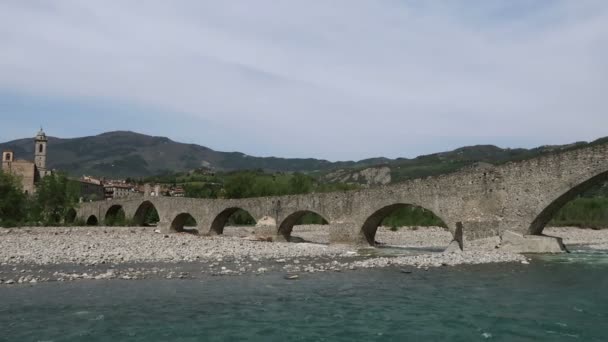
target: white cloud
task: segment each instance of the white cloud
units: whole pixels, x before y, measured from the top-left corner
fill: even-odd
[[[410,156],[473,142],[518,145],[563,142],[605,136],[608,119],[605,95],[608,81],[608,3],[600,0],[562,1],[439,1],[431,2],[343,0],[330,1],[90,1],[62,0],[53,2],[8,0],[0,4],[0,88],[51,96],[129,103],[168,113],[147,120],[184,122],[182,134],[198,143],[260,155],[309,156],[340,159],[376,156]],[[201,128],[191,127],[200,120],[227,131],[213,132],[214,142],[196,134]]]

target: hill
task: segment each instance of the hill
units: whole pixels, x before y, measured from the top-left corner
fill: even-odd
[[[325,160],[311,159],[295,159],[268,157],[254,157],[238,152],[219,152],[203,146],[180,143],[165,137],[155,137],[127,131],[115,131],[92,136],[68,139],[49,137],[48,168],[65,171],[74,176],[85,174],[110,177],[143,177],[168,172],[185,171],[203,167],[223,171],[250,169],[284,172],[294,171],[309,172],[331,168],[335,165],[342,167],[371,164],[374,160],[364,161],[357,163],[352,162],[334,163]],[[25,138],[0,144],[0,150],[12,149],[18,159],[33,160],[34,146],[32,138]]]
[[[528,159],[556,152],[581,148],[592,145],[608,142],[608,138],[601,138],[590,143],[580,142],[564,145],[543,146],[530,149],[517,148],[519,149],[500,148],[492,145],[481,145],[458,148],[452,151],[420,156],[412,159],[400,158],[370,167],[351,166],[350,168],[337,168],[320,176],[328,182],[356,183],[374,185],[391,183],[452,172],[467,166],[486,163],[496,165],[508,162]]]
[[[313,174],[328,182],[347,182],[365,184],[380,184],[450,172],[468,165],[480,162],[496,164],[504,162],[529,158],[559,150],[578,148],[590,145],[585,142],[556,146],[544,146],[532,149],[504,149],[490,145],[469,146],[446,152],[422,156],[411,159],[401,158],[395,159],[375,158],[358,161],[332,162],[326,160],[267,157],[255,157],[237,152],[219,152],[200,145],[179,143],[165,137],[155,137],[127,131],[115,131],[94,136],[66,139],[49,137],[48,166],[53,169],[63,170],[74,176],[85,174],[109,177],[142,177],[166,173],[181,172],[201,168],[207,168],[219,171],[251,170],[256,169],[272,172],[300,172]],[[13,149],[17,158],[32,160],[34,145],[31,137],[0,144],[0,150]],[[603,138],[590,144],[605,142],[608,138]]]

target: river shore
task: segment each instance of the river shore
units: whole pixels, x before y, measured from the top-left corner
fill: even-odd
[[[293,234],[299,242],[269,242],[256,239],[252,227],[226,227],[224,235],[205,237],[186,233],[172,234],[160,234],[154,227],[81,227],[59,228],[47,227],[0,229],[0,283],[7,284],[88,279],[194,278],[221,275],[236,275],[249,273],[284,272],[287,278],[297,278],[298,273],[309,272],[342,271],[369,268],[395,266],[410,270],[454,265],[505,262],[529,263],[524,255],[506,252],[496,248],[500,242],[497,237],[466,242],[465,252],[443,252],[452,240],[450,233],[439,227],[405,227],[395,232],[383,227],[379,228],[376,240],[383,245],[377,248],[327,244],[329,226],[295,226]],[[563,237],[566,244],[587,244],[592,248],[608,248],[608,231],[597,231],[572,228],[547,228],[545,234]]]

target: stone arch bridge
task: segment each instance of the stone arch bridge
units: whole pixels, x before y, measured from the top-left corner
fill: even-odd
[[[376,230],[381,221],[396,208],[403,205],[415,205],[430,210],[443,220],[451,232],[462,230],[466,238],[473,239],[499,235],[503,236],[508,230],[525,239],[534,235],[542,235],[543,228],[564,204],[591,187],[608,180],[608,143],[598,145],[567,151],[550,153],[533,159],[494,166],[482,166],[468,167],[456,172],[439,176],[412,180],[392,185],[353,191],[242,199],[203,199],[160,197],[144,197],[85,203],[81,204],[77,210],[77,217],[93,223],[100,222],[109,214],[122,208],[127,217],[134,218],[135,223],[141,223],[147,210],[155,206],[160,218],[159,226],[165,232],[180,230],[184,226],[186,214],[190,214],[196,221],[198,231],[205,234],[221,234],[230,215],[240,208],[249,212],[258,222],[257,231],[281,239],[289,240],[292,227],[302,215],[311,212],[318,214],[330,223],[330,241],[337,243],[373,243]]]

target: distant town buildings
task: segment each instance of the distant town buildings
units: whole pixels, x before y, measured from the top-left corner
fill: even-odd
[[[185,197],[185,191],[182,187],[176,186],[168,186],[156,184],[139,184],[122,180],[108,180],[101,178],[97,178],[90,176],[82,176],[81,178],[69,180],[77,186],[81,200],[88,201],[106,200],[131,196],[140,196],[144,195],[156,197],[160,196]],[[13,150],[6,150],[2,152],[2,171],[16,176],[20,179],[23,190],[26,194],[34,194],[36,191],[36,185],[42,178],[53,173],[46,168],[47,156],[47,149],[48,139],[44,131],[41,128],[34,140],[35,145],[34,158],[34,162],[21,159],[16,159]]]
[[[169,196],[174,197],[185,197],[185,190],[181,187],[174,187],[169,190]]]
[[[81,185],[81,193],[84,199],[89,200],[90,195],[94,195],[95,199],[94,200],[122,198],[130,196],[135,194],[142,193],[140,190],[140,186],[127,182],[124,180],[107,180],[102,178],[100,179],[90,176],[83,175],[78,181]]]
[[[110,199],[123,198],[138,192],[135,185],[124,183],[109,182],[105,184],[104,183],[105,198]]]
[[[105,198],[104,186],[101,180],[86,176],[84,176],[76,181],[79,187],[80,192],[80,196],[82,200],[89,201],[94,201],[101,200]]]
[[[88,201],[90,200],[105,199],[107,200],[132,196],[142,196],[142,195],[154,197],[164,196],[177,197],[185,197],[185,191],[182,187],[176,186],[169,186],[149,183],[141,184],[120,179],[99,179],[89,176],[83,176],[78,181],[81,185],[81,192],[84,200]],[[93,194],[95,199],[89,199]]]
[[[27,194],[32,194],[36,192],[36,184],[43,178],[52,172],[46,169],[47,147],[48,140],[44,131],[41,128],[35,138],[34,162],[19,159],[15,159],[14,151],[10,150],[3,151],[2,156],[2,171],[6,173],[18,176],[20,178],[23,190]]]

